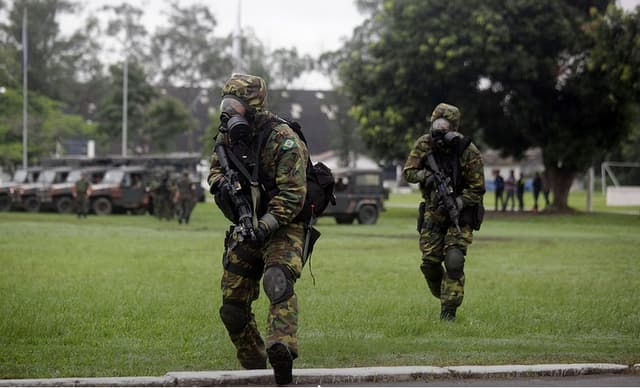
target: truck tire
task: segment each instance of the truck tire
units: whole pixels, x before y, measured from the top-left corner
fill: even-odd
[[[55,200],[55,207],[58,213],[64,214],[69,213],[71,213],[73,209],[73,203],[72,198],[64,196],[66,197],[61,197]]]
[[[108,215],[112,213],[113,209],[113,207],[111,202],[108,198],[100,197],[102,198],[98,198],[92,203],[92,207],[96,215]]]
[[[11,200],[9,196],[7,195],[1,195],[0,198],[0,211],[6,211],[10,210],[11,204]]]
[[[37,197],[33,196],[28,196],[30,197],[26,197],[23,204],[24,208],[27,212],[39,212],[40,208],[40,203]]]
[[[376,206],[370,205],[365,205],[360,208],[357,218],[360,224],[368,225],[375,224],[378,218],[378,210]]]
[[[352,224],[354,219],[354,216],[352,215],[336,215],[335,218],[337,224]]]

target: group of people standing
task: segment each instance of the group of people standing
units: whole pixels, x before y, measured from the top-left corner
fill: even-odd
[[[191,180],[188,173],[184,172],[177,180],[172,181],[168,171],[162,175],[160,180],[152,186],[154,215],[160,220],[164,219],[171,220],[176,216],[180,224],[188,224],[192,210],[195,205],[196,194]]]
[[[506,211],[509,206],[511,211],[515,211],[516,203],[516,197],[518,202],[518,211],[525,211],[524,199],[525,185],[526,180],[524,174],[521,172],[518,179],[516,179],[514,170],[511,169],[506,180],[501,176],[499,169],[493,170],[495,194],[494,211]],[[546,208],[550,203],[549,196],[550,192],[550,188],[546,174],[542,174],[539,172],[535,172],[532,182],[532,190],[534,203],[532,209],[536,213],[539,209],[539,199],[542,193]]]

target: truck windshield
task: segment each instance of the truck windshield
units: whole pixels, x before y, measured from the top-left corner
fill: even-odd
[[[27,175],[27,171],[25,170],[17,170],[14,175],[13,180],[13,182],[19,183],[23,183],[26,181]]]
[[[39,176],[37,180],[38,183],[42,183],[47,184],[52,183],[56,177],[56,171],[48,170],[50,171],[45,171],[41,174]]]
[[[67,183],[73,183],[77,181],[81,178],[81,174],[82,175],[80,170],[73,170],[75,171],[71,171],[67,177],[66,180]]]
[[[356,185],[361,186],[376,186],[380,185],[380,175],[378,174],[360,174],[362,175],[357,175],[355,178]]]
[[[120,184],[122,181],[124,175],[124,171],[118,170],[109,170],[111,171],[107,171],[104,177],[102,182],[104,183],[111,184]]]

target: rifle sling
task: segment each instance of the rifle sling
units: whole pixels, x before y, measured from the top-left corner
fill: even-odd
[[[251,198],[252,206],[252,224],[254,228],[258,228],[257,207],[260,202],[261,193],[260,191],[258,179],[260,164],[260,156],[262,149],[262,144],[264,140],[265,131],[261,131],[258,137],[258,148],[255,152],[255,165],[251,175],[244,165],[233,152],[228,152],[229,158],[239,171],[250,183]]]

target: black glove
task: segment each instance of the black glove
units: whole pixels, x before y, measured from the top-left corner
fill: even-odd
[[[209,188],[209,192],[213,195],[216,195],[220,189],[220,186],[224,183],[224,179],[222,179],[219,183],[215,184],[211,184]]]
[[[258,226],[254,231],[256,238],[252,245],[255,248],[262,248],[273,233],[279,228],[279,224],[273,215],[267,212],[258,222]]]
[[[214,200],[216,204],[223,213],[226,218],[231,222],[236,223],[238,217],[234,208],[232,200],[229,193],[230,189],[225,182],[218,186],[212,186],[212,191],[214,195]],[[214,193],[213,187],[219,188]]]
[[[255,235],[256,239],[252,243],[255,249],[256,248],[262,248],[264,245],[270,234],[270,233],[266,228],[263,223],[259,223],[258,227],[255,231]]]

